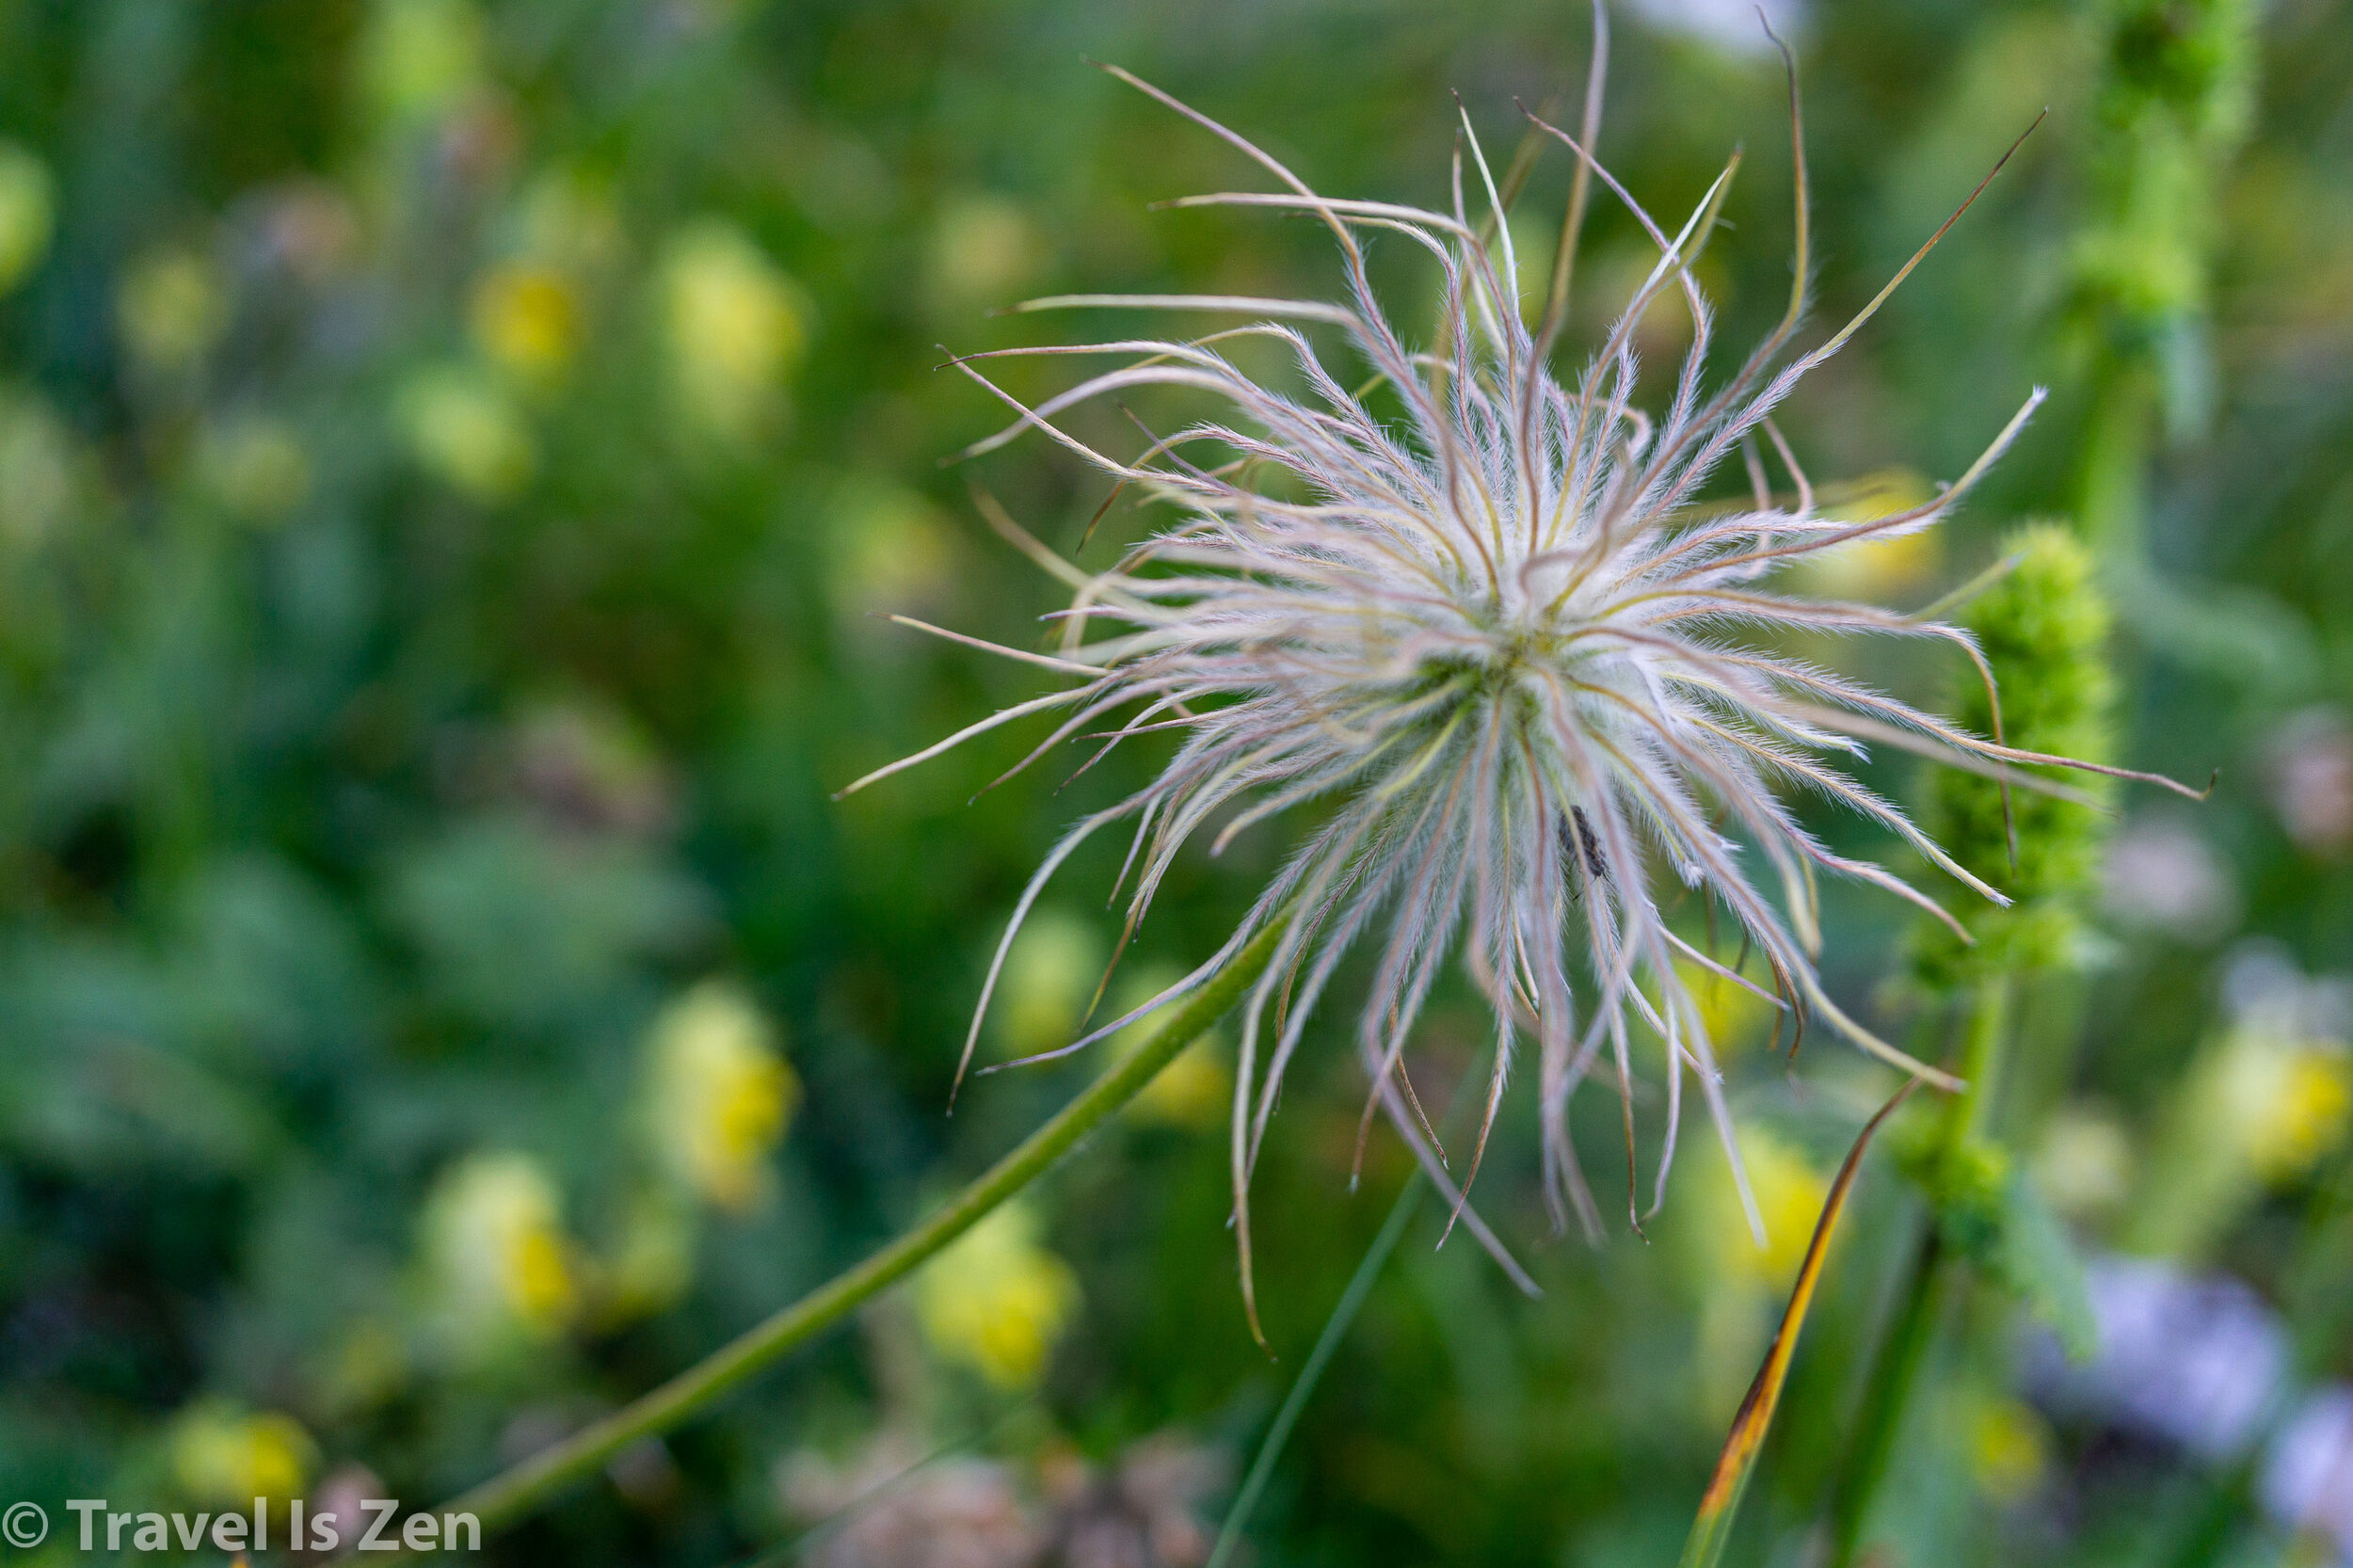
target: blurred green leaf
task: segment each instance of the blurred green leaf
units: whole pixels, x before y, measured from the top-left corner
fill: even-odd
[[[2098,1350],[2097,1331],[2081,1260],[2064,1224],[2024,1169],[2013,1171],[2002,1190],[2002,1215],[1998,1239],[1983,1256],[1990,1274],[2020,1298],[2057,1336],[2070,1358],[2089,1359]]]

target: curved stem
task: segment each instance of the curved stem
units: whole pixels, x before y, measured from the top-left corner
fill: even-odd
[[[1144,1045],[1109,1069],[1078,1097],[926,1221],[857,1265],[762,1322],[632,1403],[451,1500],[438,1512],[474,1514],[488,1531],[527,1516],[561,1491],[589,1475],[631,1444],[678,1426],[827,1329],[939,1253],[1000,1204],[1045,1173],[1205,1032],[1263,971],[1289,921],[1278,915]]]
[[[1778,1329],[1754,1379],[1737,1414],[1679,1560],[1679,1568],[1719,1568],[1728,1546],[1737,1512],[1762,1451],[1831,1243],[1870,1141],[1881,1127],[1925,1080],[1915,1078],[1907,1081],[1861,1129],[1831,1186]]]

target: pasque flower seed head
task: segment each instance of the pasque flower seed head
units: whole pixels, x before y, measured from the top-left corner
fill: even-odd
[[[1598,1221],[1571,1144],[1566,1107],[1578,1083],[1604,1067],[1624,1102],[1631,1212],[1637,1045],[1664,1060],[1662,1190],[1689,1080],[1728,1148],[1734,1137],[1707,1031],[1677,962],[1749,985],[1670,925],[1661,890],[1676,884],[1727,910],[1771,972],[1773,1004],[1799,1019],[1814,1014],[1869,1052],[1944,1082],[1839,1010],[1816,976],[1817,872],[1858,878],[1934,911],[1936,904],[1881,866],[1837,855],[1798,821],[1784,796],[1809,791],[1881,823],[1979,899],[2003,895],[1947,856],[1897,808],[1825,760],[1875,739],[2003,776],[2016,763],[2073,765],[1977,735],[1766,645],[1782,632],[1944,638],[1976,657],[1965,633],[1933,620],[1776,592],[1771,579],[1796,560],[1849,540],[1929,528],[1948,512],[2025,424],[2038,391],[1961,479],[1923,506],[1862,523],[1827,520],[1769,415],[1805,373],[1838,350],[1887,296],[1809,352],[1789,356],[1806,288],[1803,160],[1800,157],[1798,283],[1780,327],[1712,391],[1705,385],[1712,322],[1691,265],[1714,228],[1732,167],[1673,235],[1652,221],[1590,157],[1600,101],[1599,47],[1581,137],[1529,118],[1577,160],[1549,296],[1525,315],[1504,195],[1465,118],[1449,212],[1322,196],[1244,138],[1120,71],[1115,74],[1247,154],[1279,188],[1179,201],[1312,215],[1337,243],[1346,292],[1337,301],[1179,296],[1064,296],[1027,308],[1152,307],[1242,319],[1204,335],[997,351],[1118,360],[1033,408],[994,386],[979,355],[955,361],[1019,414],[975,455],[1033,429],[1169,509],[1172,520],[1104,572],[1081,572],[981,498],[995,525],[1073,589],[1057,653],[998,650],[1071,678],[1068,687],[1012,707],[852,785],[856,789],[1001,724],[1057,710],[1066,716],[1030,758],[1072,736],[1176,733],[1176,750],[1151,782],[1068,830],[1020,898],[1005,945],[1052,872],[1093,834],[1129,824],[1128,928],[1142,920],[1179,848],[1207,832],[1217,849],[1253,824],[1316,803],[1321,809],[1225,946],[1181,983],[1051,1055],[1079,1049],[1202,984],[1269,922],[1286,922],[1272,962],[1242,1005],[1232,1114],[1235,1215],[1248,1300],[1248,1178],[1305,1025],[1346,952],[1365,946],[1375,966],[1354,1034],[1372,1086],[1364,1116],[1385,1113],[1484,1243],[1503,1254],[1442,1167],[1400,1058],[1434,980],[1456,954],[1493,1008],[1493,1062],[1468,1187],[1522,1043],[1535,1049],[1547,1193],[1558,1220]],[[1563,381],[1552,369],[1586,198],[1596,178],[1625,200],[1657,245],[1657,262],[1581,374]],[[1080,440],[1056,422],[1064,409],[1140,388],[1184,389],[1220,407],[1123,459]],[[1443,281],[1434,338],[1417,345],[1385,313],[1366,266],[1369,238],[1400,238],[1433,259]],[[1668,289],[1680,292],[1696,328],[1663,413],[1636,408],[1635,324]],[[1273,343],[1294,368],[1297,392],[1253,378],[1227,350]],[[1706,479],[1731,460],[1745,464],[1753,494],[1730,505],[1700,496]],[[1794,499],[1770,492],[1763,446],[1786,467]],[[1365,370],[1334,370],[1322,336],[1338,338]],[[1464,201],[1466,169],[1484,216]]]

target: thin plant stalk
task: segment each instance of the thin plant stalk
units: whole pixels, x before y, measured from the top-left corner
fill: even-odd
[[[1144,1045],[1102,1074],[1088,1089],[929,1218],[855,1267],[768,1319],[629,1405],[454,1498],[440,1512],[473,1513],[487,1532],[524,1518],[637,1441],[669,1431],[710,1407],[785,1355],[812,1340],[935,1256],[1005,1200],[1034,1181],[1145,1087],[1165,1066],[1208,1031],[1263,972],[1289,920],[1277,916]]]
[[[1980,979],[1976,989],[1961,1073],[1967,1086],[1953,1104],[1946,1138],[1949,1148],[1984,1134],[1993,1112],[2011,1028],[2019,978],[2007,970],[1998,970]]]
[[[1332,1310],[1315,1344],[1265,1433],[1249,1470],[1225,1516],[1205,1568],[1225,1568],[1240,1550],[1247,1525],[1287,1444],[1291,1432],[1419,1207],[1429,1182],[1426,1169],[1415,1169],[1401,1188],[1391,1209]],[[1442,1127],[1450,1137],[1461,1113],[1476,1097],[1476,1079],[1465,1079],[1444,1115]]]
[[[1250,1517],[1273,1471],[1291,1431],[1420,1204],[1428,1183],[1418,1168],[1409,1176],[1383,1226],[1355,1271],[1271,1425],[1225,1520],[1206,1568],[1225,1568],[1239,1548]]]

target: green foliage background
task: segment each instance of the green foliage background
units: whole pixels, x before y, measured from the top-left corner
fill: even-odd
[[[1583,76],[1587,22],[1577,6],[861,0],[17,0],[0,9],[0,1496],[202,1506],[190,1433],[275,1412],[309,1487],[357,1472],[422,1505],[643,1388],[871,1248],[1065,1098],[1087,1066],[986,1078],[942,1114],[968,1011],[1004,912],[1060,824],[1149,761],[1134,756],[1057,791],[1075,756],[971,799],[1036,739],[1010,730],[837,806],[831,789],[1040,686],[1032,673],[873,619],[892,609],[1025,645],[1052,588],[978,521],[974,476],[1050,542],[1097,566],[1149,520],[1121,509],[1080,550],[1104,486],[1044,441],[943,469],[1003,411],[940,359],[1064,329],[991,308],[1064,289],[1316,294],[1337,285],[1320,232],[1278,218],[1148,212],[1154,200],[1257,180],[1229,151],[1082,63],[1115,59],[1263,142],[1328,192],[1442,203],[1457,89],[1492,147]],[[2121,792],[2123,823],[2204,845],[2221,891],[2177,921],[2094,913],[2028,995],[2004,1116],[2023,1160],[2092,1110],[2147,1172],[2197,1131],[2176,1087],[2224,1034],[2223,961],[2262,937],[2317,973],[2353,964],[2353,884],[2324,786],[2353,673],[2353,16],[2332,0],[2268,5],[1833,0],[1797,18],[1817,198],[1818,319],[1857,309],[2044,105],[2051,116],[1984,200],[1782,421],[1815,476],[1958,473],[2036,382],[2054,401],[1890,602],[1920,604],[1988,564],[2022,518],[2073,519],[2115,600],[2116,759],[2220,787],[2202,808]],[[1646,1243],[1552,1239],[1535,1193],[1532,1113],[1516,1102],[1479,1193],[1546,1292],[1526,1301],[1470,1246],[1413,1233],[1305,1417],[1255,1531],[1264,1562],[1644,1563],[1670,1560],[1777,1302],[1700,1147]],[[1405,1162],[1377,1139],[1360,1190],[1347,1181],[1360,1089],[1335,1023],[1293,1083],[1257,1185],[1271,1364],[1249,1342],[1235,1290],[1218,1128],[1138,1122],[1100,1139],[1034,1200],[1078,1303],[1033,1392],[978,1380],[894,1308],[489,1549],[500,1561],[724,1563],[776,1547],[800,1528],[776,1479],[793,1454],[852,1454],[878,1424],[1001,1455],[1025,1478],[1060,1454],[1100,1464],[1166,1427],[1242,1458],[1386,1210]],[[2037,1416],[2015,1400],[2009,1306],[1972,1296],[1907,1444],[1894,1531],[1908,1562],[2273,1560],[2284,1542],[2227,1473]],[[1681,215],[1738,142],[1750,154],[1705,275],[1736,346],[1769,328],[1787,295],[1789,158],[1775,56],[1621,14],[1602,156],[1657,211]],[[2079,1204],[2073,1231],[2237,1272],[2291,1314],[2306,1376],[2352,1375],[2346,1157],[2329,1141],[2303,1165]],[[714,975],[757,1003],[799,1086],[789,1129],[742,1207],[680,1194],[647,1111],[648,1041],[664,1006]],[[1792,1561],[1836,1461],[1914,1200],[1873,1166],[1736,1552]],[[554,1200],[570,1304],[511,1344],[451,1327],[428,1237],[452,1172],[520,1155]],[[1737,1102],[1800,1176],[1826,1171],[1884,1081],[1817,1039],[1790,1074],[1756,1048],[1735,1064]],[[1841,896],[1824,966],[1836,992],[1941,1054],[1946,1015],[1913,987],[1889,901]],[[1191,968],[1282,848],[1264,832],[1181,864],[1130,961]],[[1039,958],[1030,1010],[1050,1036],[1109,948],[1111,858],[1080,856],[1052,895],[1067,952]],[[1651,260],[1632,221],[1605,204],[1591,226],[1578,319],[1604,320]],[[681,355],[676,290],[696,254],[740,288],[700,362]],[[1821,649],[1924,702],[1957,690],[1944,654]],[[1480,1067],[1478,1011],[1449,995],[1423,1031],[1431,1083]],[[1402,320],[1429,281],[1395,246],[1376,253]],[[1547,232],[1568,183],[1556,160],[1529,186],[1530,234]],[[1594,1102],[1594,1181],[1614,1182],[1614,1107]],[[1894,757],[1870,776],[1916,806],[1928,783]],[[2016,1429],[2031,1452],[2021,1481],[1984,1434]],[[2289,787],[2321,755],[2321,826]],[[1062,384],[1054,362],[1009,373],[1025,397]]]

